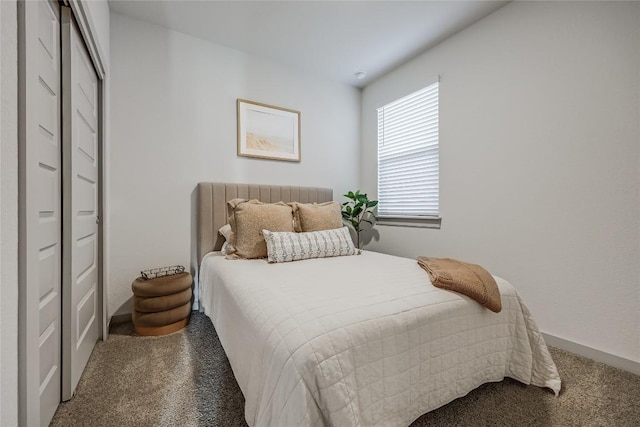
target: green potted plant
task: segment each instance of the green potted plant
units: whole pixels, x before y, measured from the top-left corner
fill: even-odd
[[[358,189],[355,193],[351,191],[344,195],[349,201],[342,203],[342,216],[343,220],[352,226],[356,235],[356,245],[359,250],[360,248],[360,233],[364,222],[373,225],[373,223],[370,218],[376,219],[376,218],[373,212],[378,203],[378,200],[369,200],[367,194],[363,194]]]

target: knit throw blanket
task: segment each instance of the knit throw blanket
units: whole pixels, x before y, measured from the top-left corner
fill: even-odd
[[[420,266],[427,271],[433,285],[440,288],[455,291],[467,296],[473,299],[485,307],[494,312],[500,312],[502,308],[500,294],[495,280],[490,273],[480,266],[460,261],[454,259],[442,258],[418,257],[417,261]]]

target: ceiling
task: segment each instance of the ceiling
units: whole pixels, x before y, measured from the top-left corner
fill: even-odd
[[[111,11],[149,22],[225,46],[259,56],[274,62],[358,87],[362,87],[394,68],[503,6],[509,1],[195,1],[188,0],[156,1],[108,0]],[[366,72],[366,77],[359,79],[354,75],[358,72]]]

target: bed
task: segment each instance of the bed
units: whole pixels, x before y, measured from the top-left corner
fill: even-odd
[[[216,231],[226,223],[225,202],[238,197],[266,202],[323,202],[333,200],[331,189],[208,183],[199,183],[198,188],[198,245],[200,300],[201,310],[211,318],[245,399],[245,420],[251,426],[407,426],[421,415],[468,393],[482,384],[510,377],[526,384],[549,388],[557,395],[561,386],[557,370],[533,318],[513,286],[503,279],[496,277],[502,300],[502,312],[493,313],[465,296],[432,286],[427,275],[414,260],[366,251],[359,255],[270,264],[265,260],[228,260],[219,252],[224,240]]]

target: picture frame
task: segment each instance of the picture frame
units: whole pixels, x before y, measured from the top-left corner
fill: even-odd
[[[289,109],[242,99],[237,99],[237,156],[296,162],[301,162],[300,147],[300,112]]]

